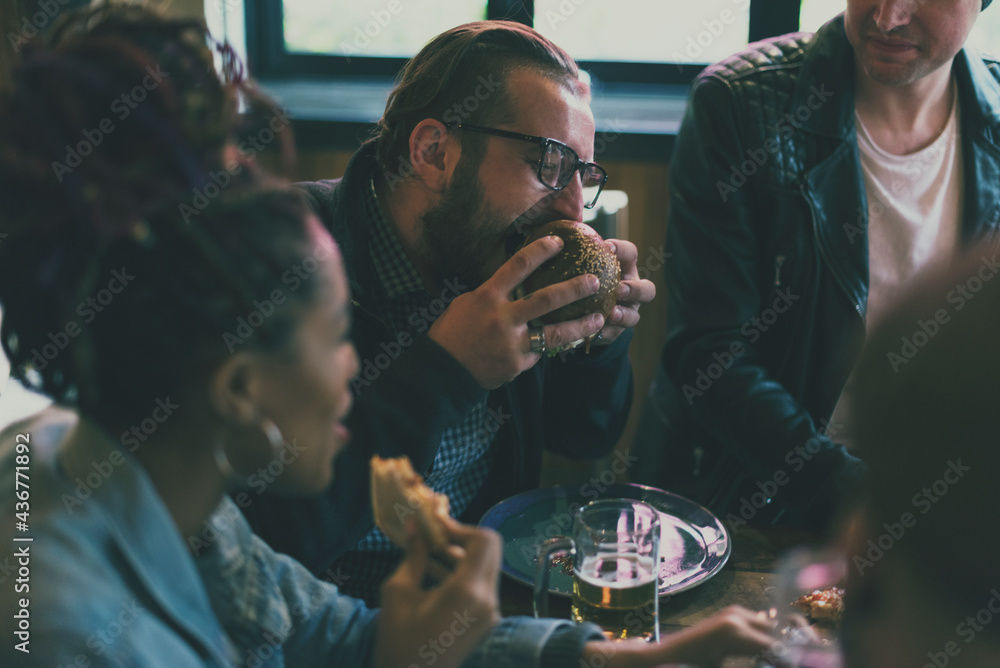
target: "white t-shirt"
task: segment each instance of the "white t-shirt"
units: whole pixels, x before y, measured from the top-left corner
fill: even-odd
[[[860,119],[856,117],[857,135],[868,205],[869,287],[866,320],[868,332],[878,324],[913,276],[938,263],[948,261],[958,248],[962,210],[963,173],[959,125],[959,107],[956,89],[949,119],[943,131],[930,145],[914,153],[899,156],[888,153],[875,144]],[[850,398],[854,387],[854,378],[852,373],[835,408],[828,433],[837,442],[853,447],[851,408]]]

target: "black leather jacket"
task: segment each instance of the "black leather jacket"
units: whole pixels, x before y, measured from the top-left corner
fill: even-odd
[[[857,482],[865,467],[836,442],[836,425],[825,427],[864,342],[868,276],[867,208],[854,121],[854,60],[841,15],[813,34],[799,33],[766,40],[704,71],[694,84],[672,160],[667,248],[673,254],[666,267],[668,327],[658,378],[651,389],[633,449],[639,480],[685,493],[725,515],[731,528],[745,520],[825,523],[838,497]],[[964,189],[962,243],[997,231],[1000,218],[1000,65],[961,51],[952,66],[959,85]]]

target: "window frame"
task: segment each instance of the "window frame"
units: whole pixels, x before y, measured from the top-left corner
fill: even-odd
[[[284,49],[282,0],[245,2],[247,48],[249,65],[256,78],[275,80],[298,78],[346,79],[394,77],[408,59],[394,57],[348,56],[290,53]],[[610,84],[689,84],[703,68],[705,64],[604,61],[579,61],[580,67],[602,82]],[[749,42],[798,30],[800,0],[751,0],[749,20]],[[534,11],[534,0],[488,0],[487,19],[506,18],[530,25]]]

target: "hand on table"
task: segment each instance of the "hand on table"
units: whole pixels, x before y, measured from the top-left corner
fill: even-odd
[[[512,299],[515,289],[544,262],[557,254],[563,248],[563,241],[553,235],[533,242],[516,253],[476,290],[458,296],[436,320],[427,334],[461,363],[484,389],[495,389],[535,365],[542,354],[530,351],[528,322],[545,314],[597,292],[598,282],[595,276],[586,274],[543,288],[521,299]],[[564,344],[590,336],[600,331],[605,322],[600,314],[591,314],[575,320],[544,326],[545,343],[548,349],[555,349]],[[633,315],[623,318],[622,322],[638,321],[637,304]],[[632,249],[632,269],[635,274],[635,247],[630,245]]]
[[[385,583],[382,590],[382,609],[378,623],[375,664],[376,668],[398,668],[416,663],[423,665],[431,654],[435,656],[434,665],[444,668],[458,666],[480,638],[500,620],[497,586],[500,565],[501,543],[499,536],[492,531],[453,523],[448,528],[453,546],[448,550],[454,566],[432,589],[424,589],[422,585],[431,563],[426,545],[410,519],[407,523],[408,544],[406,557],[398,569]],[[447,634],[455,642],[446,647],[438,639]]]
[[[700,666],[717,666],[728,657],[761,655],[775,642],[771,634],[772,622],[762,613],[755,613],[736,605],[725,608],[694,626],[663,637],[659,644],[650,644],[642,640],[628,641],[615,644],[608,642],[589,642],[585,647],[582,663],[586,666],[590,658],[599,655],[606,657],[608,668],[633,668],[658,666],[662,664],[692,664]]]

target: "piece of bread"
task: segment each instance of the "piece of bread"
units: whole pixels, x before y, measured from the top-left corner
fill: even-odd
[[[434,492],[424,484],[422,476],[415,472],[408,457],[391,458],[387,459],[375,455],[371,460],[371,484],[373,511],[376,525],[395,543],[401,547],[406,547],[405,522],[411,516],[415,518],[417,527],[425,541],[430,552],[444,552],[449,543],[446,527],[450,521],[448,496]]]

